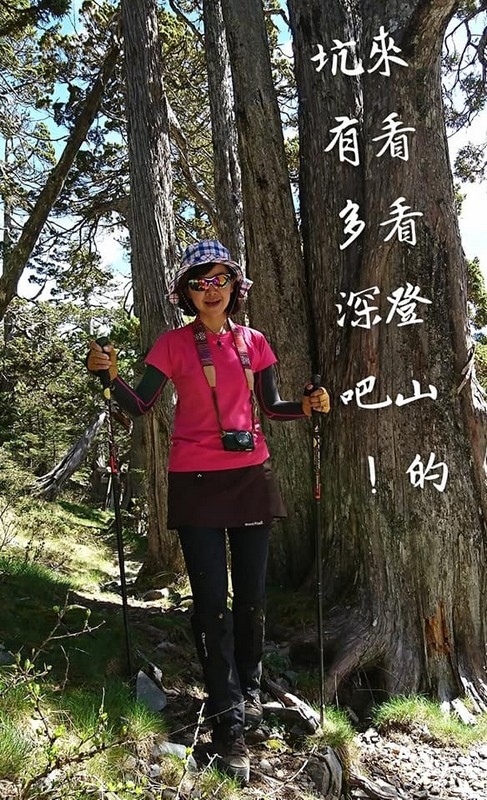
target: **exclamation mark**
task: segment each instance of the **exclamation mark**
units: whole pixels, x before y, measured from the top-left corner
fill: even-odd
[[[375,487],[376,482],[375,461],[374,457],[368,456],[370,479],[372,487],[372,493],[376,493],[377,491]]]

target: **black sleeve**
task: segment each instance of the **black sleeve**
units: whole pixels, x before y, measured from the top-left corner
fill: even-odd
[[[255,394],[260,407],[263,413],[270,419],[281,421],[287,421],[307,417],[304,413],[300,402],[287,401],[281,400],[275,380],[275,372],[272,365],[263,370],[255,373]]]
[[[111,388],[113,395],[119,406],[131,416],[136,417],[140,416],[148,412],[155,403],[158,398],[168,379],[166,375],[156,368],[148,364],[145,370],[140,382],[134,390],[124,381],[119,376],[114,380]]]

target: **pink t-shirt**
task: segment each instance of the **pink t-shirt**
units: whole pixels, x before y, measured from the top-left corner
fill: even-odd
[[[194,339],[192,324],[161,334],[145,359],[146,364],[154,366],[171,379],[177,392],[177,401],[172,435],[168,470],[176,472],[222,470],[262,464],[269,456],[267,445],[258,420],[255,425],[255,450],[248,452],[230,452],[223,449],[220,433],[211,391],[203,371]],[[250,397],[247,382],[231,332],[218,336],[207,331],[207,338],[216,372],[216,389],[221,421],[225,430],[252,430]],[[247,327],[241,327],[248,352],[253,372],[258,372],[275,363],[277,359],[262,333]]]

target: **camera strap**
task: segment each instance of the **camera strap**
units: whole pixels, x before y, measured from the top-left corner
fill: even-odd
[[[195,343],[201,365],[211,391],[218,423],[222,435],[224,430],[221,420],[216,391],[216,372],[211,355],[210,347],[207,339],[205,327],[198,316],[192,324]],[[228,317],[227,322],[231,332],[243,371],[245,375],[250,394],[251,422],[252,432],[255,432],[255,414],[256,406],[254,392],[254,377],[247,348],[241,328]]]

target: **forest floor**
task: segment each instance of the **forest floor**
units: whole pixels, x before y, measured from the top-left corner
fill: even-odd
[[[468,746],[460,746],[439,740],[425,723],[392,724],[383,730],[365,721],[356,726],[354,738],[344,747],[339,745],[336,752],[348,762],[348,779],[343,783],[341,795],[336,790],[337,785],[323,760],[329,748],[323,741],[313,748],[312,737],[303,737],[302,732],[290,726],[285,726],[266,712],[263,724],[258,731],[246,733],[251,760],[251,778],[249,786],[237,793],[239,798],[290,800],[321,798],[329,800],[423,800],[487,800],[487,740]],[[168,705],[163,713],[169,721],[167,740],[191,747],[194,743],[196,720],[204,697],[200,671],[192,646],[189,628],[183,625],[184,635],[170,633],[155,645],[161,656],[156,660],[163,672],[168,661],[176,662],[179,677],[169,691]],[[275,632],[282,634],[282,615],[275,630],[271,621],[264,659],[265,672],[271,671],[272,677],[306,700],[311,695],[316,702],[317,683],[315,666],[304,671],[289,659],[289,639],[277,640]],[[209,729],[203,725],[199,732],[195,755],[199,769],[204,768],[210,741]],[[161,613],[159,601],[142,601],[150,615]],[[172,608],[171,614],[187,617],[184,596],[181,606]],[[198,797],[191,793],[192,779],[189,773],[183,797]],[[308,684],[306,694],[288,683],[294,681]],[[275,698],[263,692],[264,703]],[[307,643],[310,637],[307,631],[300,632]]]
[[[441,741],[424,720],[384,726],[373,723],[374,698],[369,686],[358,688],[371,696],[363,703],[359,719],[350,707],[327,708],[323,735],[310,735],[298,724],[281,719],[268,707],[261,728],[246,735],[251,757],[251,783],[243,789],[214,775],[209,785],[203,779],[208,769],[210,737],[209,726],[197,722],[204,700],[202,677],[191,634],[191,596],[183,578],[177,585],[138,590],[135,579],[140,567],[143,541],[128,533],[125,541],[132,657],[135,669],[153,664],[159,669],[168,704],[159,715],[165,731],[135,743],[131,757],[123,756],[124,783],[116,789],[79,789],[79,781],[93,781],[85,767],[76,779],[76,792],[57,785],[61,769],[34,782],[32,793],[22,793],[22,769],[9,781],[1,771],[2,758],[12,757],[2,752],[2,677],[0,673],[0,799],[41,798],[48,800],[125,800],[136,796],[146,800],[188,800],[192,798],[230,800],[319,800],[366,800],[487,800],[487,737],[461,746],[442,737]],[[42,703],[52,689],[67,703],[68,692],[89,688],[97,702],[112,679],[121,683],[126,672],[126,652],[121,610],[120,586],[113,531],[106,530],[107,516],[67,502],[38,507],[33,531],[0,548],[0,607],[2,611],[0,653],[40,652],[38,664],[49,663],[51,672],[39,678],[39,683],[49,682],[34,702],[42,726],[48,731],[53,708],[47,704],[43,713]],[[319,700],[318,656],[315,640],[315,601],[312,596],[269,589],[264,675],[317,709]],[[180,747],[181,760],[167,766],[167,742]],[[276,699],[263,691],[263,703]],[[6,714],[14,708],[5,703]]]

